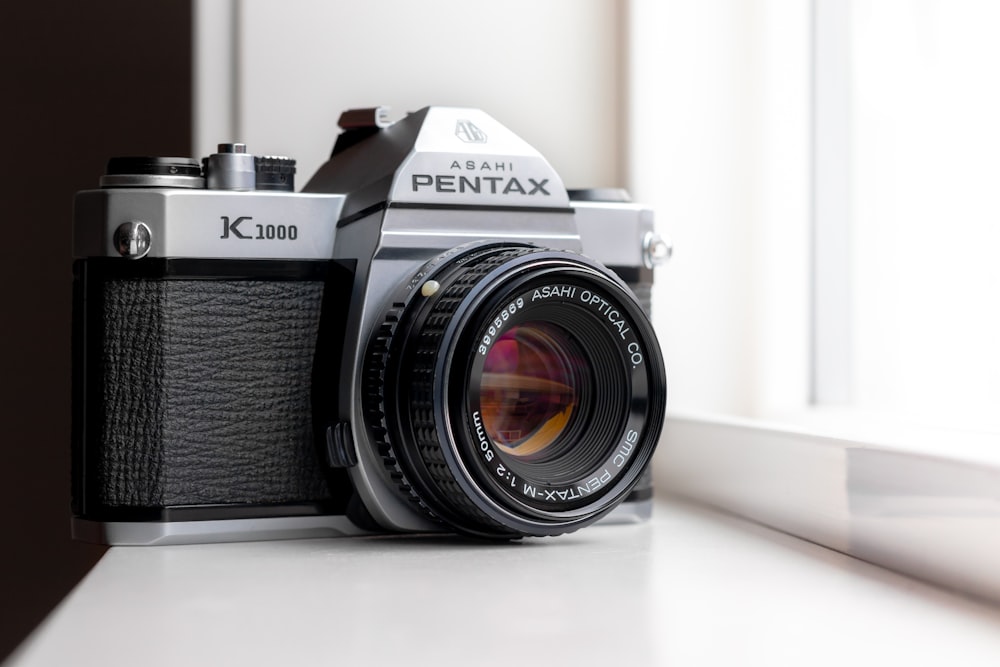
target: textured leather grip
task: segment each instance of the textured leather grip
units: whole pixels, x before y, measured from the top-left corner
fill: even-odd
[[[87,443],[92,497],[105,507],[150,507],[246,503],[290,503],[326,499],[330,496],[314,450],[310,400],[311,376],[323,289],[321,281],[139,279],[110,280],[103,285],[103,330],[101,346],[92,348],[103,375],[99,441]]]

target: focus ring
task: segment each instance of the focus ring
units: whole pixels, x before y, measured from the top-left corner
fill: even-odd
[[[410,419],[416,447],[432,481],[463,514],[486,527],[490,532],[509,533],[510,529],[491,519],[470,500],[459,485],[445,459],[437,433],[437,421],[435,417],[434,370],[444,334],[456,311],[468,294],[483,277],[507,261],[537,251],[526,248],[509,248],[463,264],[457,278],[445,289],[444,293],[434,304],[421,328],[410,359],[413,363],[410,390]]]
[[[436,521],[461,522],[456,527],[472,533],[509,537],[512,531],[489,517],[471,502],[453,475],[442,453],[434,411],[434,368],[442,337],[455,312],[473,287],[490,272],[511,259],[541,250],[527,247],[494,247],[479,251],[461,264],[451,263],[433,277],[444,286],[429,311],[419,308],[420,304],[393,303],[378,331],[373,337],[365,363],[363,394],[364,408],[370,433],[390,477],[399,489],[424,513]],[[410,379],[405,386],[393,386],[405,367]],[[419,325],[415,341],[405,339],[410,326]],[[426,496],[439,497],[443,502],[429,504]],[[404,412],[410,428],[398,423]],[[453,511],[461,517],[448,517]]]

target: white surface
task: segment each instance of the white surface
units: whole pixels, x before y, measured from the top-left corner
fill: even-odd
[[[670,415],[655,461],[657,485],[682,495],[890,569],[1000,603],[1000,462],[995,436],[970,434],[954,431],[925,431],[857,422],[849,429],[846,420],[835,417],[825,426],[815,413],[798,428],[718,416]]]
[[[496,545],[467,542],[448,537],[358,538],[151,548],[114,548],[12,658],[9,665],[304,665],[308,664],[575,665],[1000,665],[1000,610],[938,590],[803,541],[673,501],[660,504],[652,524],[596,527],[562,538]]]

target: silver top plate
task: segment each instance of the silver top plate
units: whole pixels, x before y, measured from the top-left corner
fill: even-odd
[[[326,260],[332,257],[337,224],[344,199],[343,195],[177,189],[131,188],[94,190],[78,193],[75,202],[74,257],[120,257],[121,253],[115,243],[115,232],[122,224],[141,222],[150,230],[150,246],[146,257],[180,258]]]

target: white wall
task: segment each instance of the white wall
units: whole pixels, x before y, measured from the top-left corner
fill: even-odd
[[[629,129],[628,181],[634,196],[655,208],[660,227],[674,237],[674,258],[659,274],[654,300],[654,319],[664,348],[670,387],[668,408],[766,417],[805,407],[808,397],[809,367],[809,225],[810,221],[809,104],[809,3],[780,0],[631,0],[627,25],[630,74],[626,124]]]
[[[242,140],[256,153],[283,154],[298,158],[300,185],[327,158],[337,132],[336,121],[343,108],[389,105],[397,116],[428,105],[480,106],[541,151],[551,161],[569,187],[622,185],[620,2],[605,0],[506,0],[502,2],[375,0],[360,2],[319,0],[222,2],[203,0],[196,1],[196,70],[195,153],[206,156],[219,141]],[[229,27],[233,16],[240,28],[234,44]],[[239,74],[233,86],[228,73],[234,65]]]
[[[986,1],[935,3],[904,1],[853,0],[844,52],[849,63],[853,96],[850,107],[851,149],[850,303],[855,313],[851,343],[855,361],[851,396],[857,408],[895,413],[912,422],[1000,432],[1000,345],[1000,316],[996,305],[1000,271],[996,250],[1000,244],[1000,200],[997,185],[1000,180],[1000,89],[993,83],[1000,52],[995,30],[1000,20],[1000,4]]]

